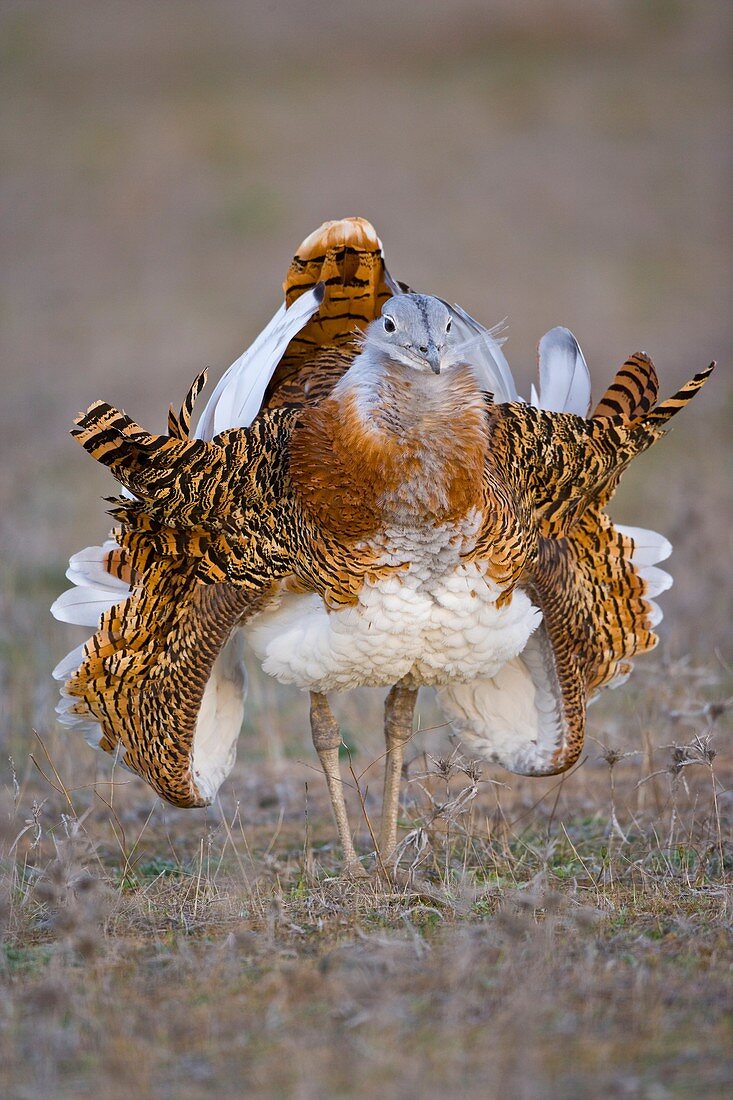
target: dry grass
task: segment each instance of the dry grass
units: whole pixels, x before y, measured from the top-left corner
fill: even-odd
[[[732,1075],[733,757],[731,751],[730,460],[730,220],[724,183],[730,11],[706,0],[631,5],[618,1],[368,4],[368,11],[289,0],[268,12],[241,3],[92,5],[8,4],[0,16],[5,264],[0,272],[3,404],[13,412],[0,435],[0,799],[0,1091],[14,1098],[101,1096],[494,1097],[723,1097]],[[564,780],[521,780],[460,758],[429,698],[422,699],[403,802],[405,887],[349,886],[336,878],[337,853],[323,781],[308,741],[306,701],[254,672],[239,761],[218,805],[206,813],[165,808],[145,787],[54,726],[51,666],[78,638],[47,617],[69,554],[102,534],[99,498],[111,485],[65,437],[73,413],[98,395],[124,404],[153,429],[204,362],[221,369],[268,315],[292,245],[323,218],[353,212],[374,218],[396,274],[455,299],[489,322],[511,315],[509,357],[526,390],[537,336],[560,320],[578,330],[599,388],[626,354],[642,345],[657,359],[666,392],[715,356],[722,369],[673,434],[629,472],[615,509],[620,519],[663,529],[675,544],[662,647],[625,686],[594,706],[585,760]],[[350,808],[364,853],[379,806],[381,760],[379,692],[336,701],[353,767]]]
[[[719,685],[694,669],[676,669],[673,681],[657,666],[637,693],[634,710],[650,709],[637,752],[620,753],[591,743],[582,766],[564,780],[501,782],[458,754],[414,756],[406,785],[403,821],[405,884],[395,888],[377,880],[358,886],[340,880],[325,793],[306,763],[261,764],[227,785],[219,805],[209,813],[182,815],[145,796],[136,780],[70,784],[90,771],[76,746],[61,759],[57,736],[35,741],[31,771],[6,792],[2,873],[5,1007],[0,1034],[0,1080],[13,1096],[68,1095],[221,1096],[439,1096],[648,1096],[723,1095],[731,1073],[733,930],[730,772],[714,753],[725,711]],[[358,752],[351,764],[361,792],[350,791],[363,851],[369,850],[370,768],[362,775]],[[661,730],[675,729],[675,743],[656,745]]]

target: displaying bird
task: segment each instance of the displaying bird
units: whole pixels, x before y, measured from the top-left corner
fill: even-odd
[[[400,777],[419,687],[434,686],[451,726],[475,754],[524,775],[564,772],[577,760],[583,744],[587,703],[601,687],[618,684],[628,675],[634,655],[654,648],[660,611],[652,599],[672,582],[656,565],[672,548],[655,532],[613,525],[604,510],[629,462],[655,442],[706,380],[715,364],[695,376],[672,398],[657,405],[657,377],[646,354],[631,355],[591,413],[589,374],[577,341],[567,329],[552,329],[539,344],[540,389],[527,404],[519,398],[495,333],[439,298],[413,292],[389,277],[377,236],[368,221],[348,218],[326,223],[300,245],[284,283],[285,303],[249,350],[223,375],[191,436],[192,407],[206,379],[200,374],[179,413],[170,412],[167,436],[152,435],[114,407],[99,401],[78,417],[73,435],[124,487],[112,510],[118,524],[108,542],[72,556],[68,576],[76,586],[57,599],[52,612],[62,620],[96,627],[93,636],[61,662],[54,674],[62,682],[61,721],[82,728],[91,742],[120,757],[164,798],[183,808],[210,803],[233,764],[244,704],[243,636],[271,676],[310,692],[312,737],[326,778],[348,874],[364,875],[350,832],[339,765],[340,734],[328,695],[360,686],[390,687],[385,706],[386,759],[380,853],[385,864],[396,858]]]

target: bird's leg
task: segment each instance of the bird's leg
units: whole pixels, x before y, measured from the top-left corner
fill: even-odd
[[[390,689],[385,704],[385,728],[386,754],[382,816],[379,847],[382,861],[386,865],[393,856],[397,841],[397,822],[400,788],[405,746],[412,734],[413,715],[418,693],[416,689],[412,689],[396,684]]]
[[[310,717],[313,743],[325,775],[343,854],[346,874],[353,878],[362,878],[367,877],[363,866],[359,863],[350,832],[339,761],[339,749],[342,741],[339,728],[326,696],[315,692],[310,692]]]

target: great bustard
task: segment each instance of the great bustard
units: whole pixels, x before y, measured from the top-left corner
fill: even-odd
[[[667,422],[704,384],[712,365],[658,407],[654,366],[644,354],[631,356],[591,415],[589,377],[579,346],[567,329],[554,329],[540,342],[540,393],[521,401],[496,337],[458,308],[395,283],[385,269],[380,242],[368,222],[351,217],[321,226],[298,250],[284,284],[286,302],[254,344],[222,377],[189,439],[190,414],[205,377],[198,377],[179,414],[170,413],[168,436],[151,436],[117,408],[99,402],[78,418],[74,435],[90,454],[110,468],[125,490],[113,511],[118,523],[109,541],[72,557],[68,576],[76,585],[57,600],[52,611],[64,621],[94,626],[97,632],[54,670],[62,684],[61,721],[82,727],[93,743],[110,752],[121,746],[123,761],[178,807],[210,803],[232,766],[243,710],[245,679],[240,646],[243,632],[267,673],[310,692],[313,741],[325,773],[348,872],[364,874],[351,837],[339,766],[340,734],[327,695],[363,685],[390,687],[385,710],[386,761],[380,851],[385,864],[395,854],[400,776],[419,686],[434,686],[452,727],[475,753],[520,774],[547,775],[567,770],[582,751],[588,698],[629,675],[631,657],[654,647],[659,610],[651,598],[672,582],[656,565],[671,549],[661,534],[613,525],[604,510],[627,464],[661,436]]]

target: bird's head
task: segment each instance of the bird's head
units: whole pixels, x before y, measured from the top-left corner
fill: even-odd
[[[405,293],[391,298],[384,304],[380,318],[369,324],[364,337],[363,350],[380,353],[391,360],[419,372],[432,372],[437,375],[448,365],[452,324],[452,316],[446,305],[437,298],[421,294]]]

